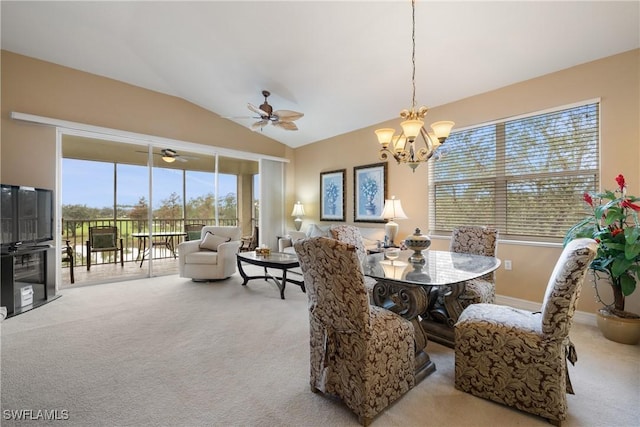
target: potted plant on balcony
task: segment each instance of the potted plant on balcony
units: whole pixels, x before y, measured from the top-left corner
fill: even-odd
[[[638,214],[640,210],[639,198],[626,194],[626,183],[623,175],[617,175],[616,180],[618,187],[613,191],[608,190],[592,195],[585,192],[584,200],[589,210],[589,215],[569,230],[566,234],[564,244],[577,237],[589,237],[595,239],[599,244],[598,252],[590,267],[593,274],[596,297],[603,306],[598,312],[598,325],[607,339],[628,344],[635,344],[640,341],[640,316],[625,310],[625,299],[635,291],[640,277],[640,230]],[[611,287],[614,300],[610,303],[604,302],[598,290],[598,282],[604,279]]]

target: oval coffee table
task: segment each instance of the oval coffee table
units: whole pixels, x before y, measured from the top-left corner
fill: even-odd
[[[238,270],[244,281],[241,285],[245,286],[249,280],[258,279],[273,280],[280,291],[281,299],[285,299],[284,293],[287,281],[300,287],[304,293],[306,291],[303,280],[295,280],[287,277],[287,271],[300,266],[297,256],[289,253],[276,252],[272,252],[268,255],[262,255],[258,254],[254,251],[251,252],[243,252],[237,253],[237,262]],[[259,266],[264,268],[264,276],[248,276],[243,269],[243,262],[249,264]],[[282,276],[276,276],[268,272],[269,267],[271,269],[278,269],[282,271]]]

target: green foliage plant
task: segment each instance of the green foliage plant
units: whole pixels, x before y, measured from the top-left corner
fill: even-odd
[[[564,243],[579,237],[587,237],[595,239],[599,244],[598,252],[590,267],[594,275],[594,283],[598,300],[609,313],[622,317],[640,317],[640,316],[625,311],[625,298],[635,292],[640,276],[640,230],[638,214],[640,207],[637,203],[640,198],[628,195],[626,191],[626,183],[623,175],[617,175],[616,180],[618,186],[614,191],[606,190],[601,193],[593,194],[585,193],[583,199],[589,211],[589,215],[569,229],[565,236]],[[614,300],[612,304],[604,304],[597,291],[597,284],[600,277],[606,278],[611,286]]]

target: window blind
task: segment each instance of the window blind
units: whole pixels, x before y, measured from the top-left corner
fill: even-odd
[[[560,241],[570,227],[584,217],[586,212],[582,202],[583,193],[597,190],[599,179],[599,102],[585,104],[515,119],[509,119],[454,132],[438,150],[435,161],[429,163],[429,221],[431,234],[449,234],[453,228],[463,225],[491,225],[498,228],[501,238],[552,241]]]

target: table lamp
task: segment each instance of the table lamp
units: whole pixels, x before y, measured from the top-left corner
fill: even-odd
[[[387,246],[395,246],[394,241],[399,229],[399,225],[393,220],[398,219],[407,219],[407,217],[403,210],[400,200],[392,196],[391,200],[386,198],[382,214],[383,219],[388,219],[388,221],[385,225],[385,233],[387,240]]]
[[[305,212],[302,204],[299,201],[295,203],[291,216],[295,217],[294,223],[296,231],[298,231],[301,229],[302,221],[301,217],[305,215]]]

